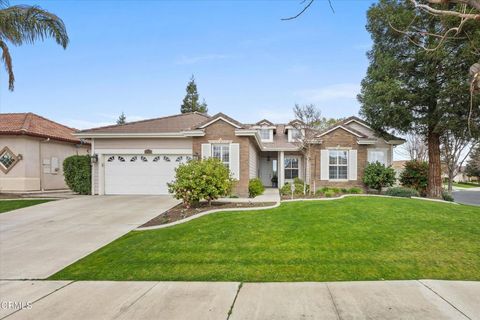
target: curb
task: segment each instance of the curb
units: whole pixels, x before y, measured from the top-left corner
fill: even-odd
[[[265,210],[275,208],[280,206],[281,202],[276,202],[276,204],[271,206],[258,207],[242,208],[237,208],[215,209],[202,212],[184,219],[179,220],[166,224],[155,226],[146,227],[140,228],[140,227],[131,231],[143,231],[161,229],[169,227],[187,222],[201,217],[210,214],[218,212],[231,212],[246,211]]]

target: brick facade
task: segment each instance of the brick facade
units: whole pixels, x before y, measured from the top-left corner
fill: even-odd
[[[235,187],[235,194],[241,197],[248,197],[249,169],[249,144],[252,143],[248,137],[235,136],[235,127],[222,120],[218,120],[205,128],[205,136],[201,137],[194,137],[192,143],[192,150],[194,155],[201,156],[201,144],[208,143],[211,141],[221,140],[239,144],[239,151],[240,157],[239,162],[240,174],[240,178]]]
[[[357,187],[365,188],[365,187],[362,181],[364,172],[367,162],[367,145],[359,145],[357,142],[357,137],[350,133],[342,129],[337,129],[321,137],[322,143],[314,146],[313,148],[311,166],[311,185],[315,180],[315,188],[318,189],[325,186],[332,187],[346,188]],[[321,174],[320,151],[321,149],[337,148],[335,147],[357,150],[357,181],[338,181],[320,180]]]

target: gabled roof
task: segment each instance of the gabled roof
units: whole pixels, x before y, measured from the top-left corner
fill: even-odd
[[[111,125],[80,131],[77,133],[100,134],[127,134],[150,133],[173,133],[188,130],[200,123],[210,118],[208,115],[196,112],[187,113],[139,121],[131,122],[121,125]]]
[[[355,116],[352,116],[339,121],[331,126],[319,132],[318,137],[322,136],[339,128],[347,131],[351,133],[360,138],[372,138],[372,136],[368,136],[361,132],[349,126],[350,123],[355,122],[363,126],[379,137],[383,138],[386,140],[405,140],[395,136],[386,132],[375,132],[375,130],[371,128],[369,124],[363,120]]]
[[[340,129],[348,132],[360,138],[367,138],[367,136],[354,129],[351,128],[341,124],[339,125],[335,125],[331,126],[328,128],[319,132],[316,136],[316,137],[320,137],[325,135],[329,133],[338,129]]]
[[[243,124],[228,116],[222,113],[217,113],[217,114],[207,119],[200,123],[195,126],[196,129],[201,129],[206,127],[217,121],[222,120],[228,123],[238,129],[241,129],[245,127]]]
[[[257,125],[268,124],[270,126],[274,126],[274,124],[268,120],[266,119],[264,119],[259,121],[255,124]]]
[[[7,113],[3,114],[0,114],[0,135],[24,135],[44,138],[48,138],[61,141],[76,143],[81,143],[80,139],[74,136],[76,129],[68,127],[33,113]]]

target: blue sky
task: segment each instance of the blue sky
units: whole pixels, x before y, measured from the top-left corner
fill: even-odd
[[[71,42],[65,51],[51,40],[31,46],[11,47],[16,78],[15,92],[7,91],[6,72],[0,73],[0,112],[33,112],[79,129],[112,123],[123,110],[130,121],[179,113],[187,82],[193,73],[196,78],[200,95],[207,101],[210,114],[223,112],[241,121],[252,123],[266,117],[275,122],[287,121],[292,118],[292,108],[295,103],[314,103],[321,109],[324,116],[341,117],[357,114],[360,106],[355,98],[368,65],[365,55],[371,44],[369,34],[365,31],[366,11],[373,1],[333,0],[335,14],[331,11],[326,1],[319,0],[299,19],[285,22],[279,19],[297,13],[301,8],[300,1],[24,1],[11,3],[36,4],[60,16],[66,24]]]

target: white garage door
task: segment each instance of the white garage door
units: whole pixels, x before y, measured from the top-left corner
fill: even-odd
[[[173,181],[175,174],[174,169],[180,164],[192,159],[190,155],[105,155],[105,194],[115,195],[116,194],[134,194],[157,195],[168,194],[168,190],[167,183]]]

